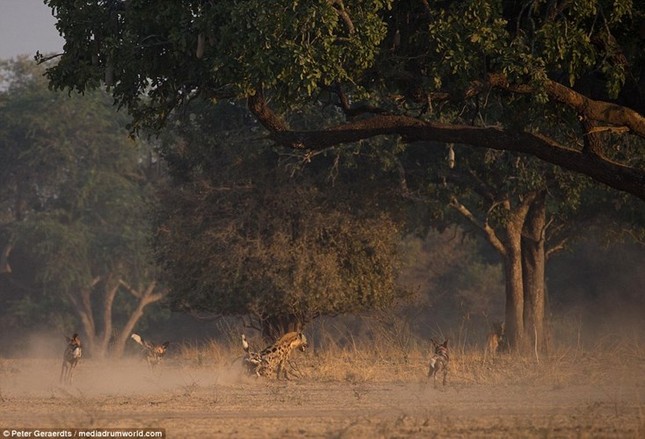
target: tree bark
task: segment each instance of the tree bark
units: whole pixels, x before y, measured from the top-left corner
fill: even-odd
[[[92,335],[96,339],[95,348],[93,355],[98,358],[104,358],[108,353],[110,340],[113,334],[113,330],[112,313],[114,300],[118,291],[119,285],[114,279],[113,276],[108,276],[104,286],[104,296],[102,304],[102,330]]]
[[[86,334],[86,338],[83,343],[87,352],[92,353],[95,348],[95,340],[93,336],[96,332],[96,328],[91,303],[91,295],[94,288],[100,281],[101,277],[96,277],[85,287],[80,290],[77,295],[71,294],[68,296],[78,315],[82,325],[84,334]]]
[[[112,351],[112,357],[117,358],[122,357],[128,340],[136,325],[144,314],[145,307],[161,300],[166,296],[167,290],[155,292],[157,286],[157,282],[153,281],[148,284],[146,288],[141,291],[133,289],[123,281],[119,282],[129,292],[139,299],[137,305],[130,315],[128,320],[120,331],[116,334]]]
[[[503,257],[503,262],[505,274],[505,291],[506,295],[505,314],[505,318],[507,342],[511,349],[523,348],[524,334],[524,320],[523,316],[524,302],[522,269],[521,248],[521,225],[514,221],[509,221],[505,232],[506,234],[505,245],[506,251]]]
[[[522,236],[522,266],[524,297],[524,314],[525,332],[527,340],[532,340],[537,352],[546,352],[545,317],[545,266],[546,262],[545,243],[546,217],[546,192],[541,192],[532,204],[526,219]]]
[[[525,334],[524,305],[524,286],[525,280],[523,276],[522,259],[522,235],[525,223],[531,207],[538,196],[538,192],[531,192],[521,196],[514,207],[510,200],[504,203],[507,212],[507,216],[504,226],[504,237],[503,242],[506,250],[503,256],[506,279],[506,333],[509,347],[524,352],[527,348]]]

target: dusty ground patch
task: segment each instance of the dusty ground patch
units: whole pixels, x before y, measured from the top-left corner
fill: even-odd
[[[166,429],[168,437],[324,437],[328,438],[405,437],[645,437],[645,426],[643,369],[614,368],[614,373],[595,375],[585,372],[583,364],[565,366],[580,369],[580,373],[567,373],[564,365],[557,365],[558,374],[544,364],[522,374],[502,375],[503,363],[480,369],[495,371],[495,378],[481,379],[457,364],[447,387],[435,389],[423,380],[423,366],[383,365],[395,369],[388,381],[386,371],[379,374],[377,379],[347,373],[340,379],[324,379],[305,369],[304,376],[296,381],[257,380],[241,376],[237,367],[184,366],[181,362],[168,362],[152,372],[140,362],[99,363],[88,359],[80,365],[73,386],[65,387],[58,385],[59,361],[53,360],[0,360],[0,427],[131,428],[153,427]],[[551,376],[540,377],[540,370]]]

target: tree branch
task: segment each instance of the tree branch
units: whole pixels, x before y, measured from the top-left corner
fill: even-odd
[[[569,238],[564,238],[553,244],[548,246],[548,247],[545,251],[545,256],[546,260],[550,260],[548,259],[555,254],[565,250],[568,239]]]
[[[348,120],[363,114],[385,114],[389,112],[384,109],[367,104],[355,106],[350,105],[349,99],[342,89],[339,83],[330,87],[330,90],[337,95],[340,103],[340,107]]]
[[[139,320],[143,316],[145,307],[164,298],[168,291],[164,289],[156,293],[154,293],[157,284],[156,281],[151,281],[144,291],[137,292],[137,294],[134,294],[130,287],[123,281],[119,279],[119,284],[128,290],[132,294],[139,299],[135,308],[131,313],[127,321],[119,333],[115,345],[115,356],[120,357],[123,353],[126,342]]]
[[[122,279],[119,279],[119,284],[125,288],[127,292],[128,292],[134,297],[138,299],[142,298],[142,292],[135,288],[131,286]]]
[[[336,11],[339,16],[344,23],[347,29],[348,35],[353,35],[355,32],[355,28],[353,23],[346,9],[342,0],[328,0],[328,1]]]
[[[286,122],[280,117],[267,105],[262,89],[258,88],[254,94],[248,97],[247,104],[249,109],[266,129],[273,133],[276,133],[288,131],[289,128]]]
[[[467,207],[460,203],[456,197],[451,197],[450,206],[471,222],[472,224],[481,229],[489,242],[502,256],[506,255],[507,251],[503,243],[496,234],[494,229],[489,225],[487,221],[482,222],[475,217],[475,216]]]
[[[545,87],[546,92],[550,98],[568,106],[587,119],[609,123],[618,126],[625,126],[640,137],[645,137],[645,117],[632,109],[608,102],[593,100],[553,80],[547,80]],[[532,94],[537,91],[534,87],[524,84],[510,84],[504,74],[488,74],[487,83],[491,86],[519,94]]]
[[[630,193],[645,201],[645,173],[640,169],[629,167],[605,158],[566,147],[547,137],[529,132],[511,130],[499,127],[480,127],[453,124],[449,125],[425,121],[405,115],[376,115],[370,118],[349,122],[322,130],[300,131],[290,130],[286,122],[269,108],[261,89],[248,98],[249,109],[270,133],[270,137],[277,143],[290,148],[318,150],[386,135],[398,135],[407,143],[418,141],[467,144],[476,147],[516,152],[529,154],[566,169],[586,175],[613,188]],[[605,115],[604,121],[620,123],[617,114],[632,115],[635,123],[644,118],[633,111],[616,105],[590,100],[569,89],[566,95],[576,100],[580,99],[588,111],[583,114],[590,118],[596,120],[593,116],[598,112]],[[564,86],[554,85],[551,88],[560,90]],[[645,135],[645,122],[643,122],[643,132]],[[637,122],[633,127],[638,128]],[[434,147],[431,143],[427,147]]]
[[[12,269],[10,265],[8,260],[10,255],[14,248],[13,244],[9,243],[4,246],[0,255],[0,273],[11,273]]]
[[[569,170],[584,174],[613,188],[630,193],[645,200],[645,174],[640,170],[622,165],[612,161],[585,154],[579,151],[562,146],[550,139],[537,134],[494,127],[476,127],[460,125],[445,125],[422,121],[406,116],[388,116],[384,115],[350,123],[320,131],[288,131],[272,132],[271,136],[277,143],[291,148],[316,150],[384,135],[400,135],[405,142],[424,141],[465,144],[477,147],[526,153]],[[429,143],[428,147],[435,147]]]

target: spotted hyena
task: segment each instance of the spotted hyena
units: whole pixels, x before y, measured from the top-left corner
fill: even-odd
[[[170,342],[167,341],[161,344],[156,344],[144,339],[139,335],[134,333],[130,336],[133,340],[143,347],[146,357],[147,362],[151,368],[159,364],[162,359],[165,355]]]
[[[60,378],[60,382],[63,384],[72,384],[73,372],[81,358],[82,352],[81,342],[78,334],[73,334],[73,337],[65,337],[67,344],[63,356],[63,360]]]
[[[259,352],[252,351],[244,335],[242,335],[242,342],[245,353],[244,363],[250,373],[259,376],[266,376],[275,370],[278,379],[282,377],[288,380],[287,369],[287,363],[292,351],[299,349],[304,352],[307,347],[307,340],[305,336],[302,332],[288,332],[272,345]]]
[[[428,378],[433,377],[434,386],[436,387],[436,381],[438,373],[440,373],[444,376],[442,381],[444,386],[446,385],[449,361],[448,344],[447,338],[442,344],[437,343],[434,339],[431,339],[432,344],[434,349],[434,353],[430,360],[429,365]]]

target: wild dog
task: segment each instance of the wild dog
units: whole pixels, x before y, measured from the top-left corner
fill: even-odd
[[[301,332],[289,332],[276,341],[275,343],[258,353],[251,350],[245,335],[242,335],[242,344],[245,352],[244,363],[249,373],[258,376],[266,376],[275,369],[278,380],[282,377],[289,380],[286,367],[292,351],[298,349],[304,352],[308,345],[306,336]]]
[[[502,349],[505,342],[505,326],[503,322],[494,322],[492,326],[493,331],[488,334],[484,354],[484,358],[495,358],[498,352]]]
[[[73,379],[73,372],[81,358],[82,352],[81,342],[78,334],[74,333],[71,338],[66,336],[65,337],[67,344],[63,355],[63,359],[60,377],[59,380],[61,384],[71,384]]]
[[[162,359],[165,355],[170,342],[166,341],[161,344],[156,344],[144,339],[140,335],[133,333],[130,337],[137,343],[142,346],[145,353],[147,362],[150,367],[153,368],[160,363]]]
[[[433,377],[434,386],[436,387],[437,374],[442,373],[443,375],[443,385],[446,386],[449,362],[448,343],[447,339],[441,344],[437,343],[434,339],[431,339],[434,351],[434,353],[430,360],[429,365],[428,378]]]
[[[251,349],[245,334],[242,334],[242,343],[243,349],[245,353],[244,355],[243,362],[249,374],[254,374],[260,376],[257,372],[262,362],[261,358],[260,353],[252,350]]]

